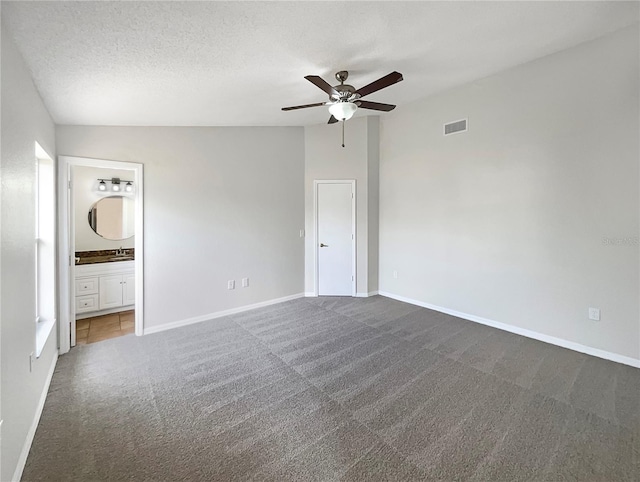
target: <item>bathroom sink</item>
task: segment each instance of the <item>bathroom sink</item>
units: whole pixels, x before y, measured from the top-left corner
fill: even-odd
[[[134,256],[128,255],[126,256],[115,256],[108,259],[109,262],[126,261],[130,260],[134,260]]]

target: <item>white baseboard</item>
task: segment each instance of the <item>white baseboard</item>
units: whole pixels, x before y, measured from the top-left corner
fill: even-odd
[[[379,292],[377,291],[370,291],[372,292],[364,293],[356,293],[356,297],[360,298],[364,298],[374,296],[379,294]]]
[[[360,298],[364,298],[374,296],[378,294],[378,291],[371,291],[373,292],[365,293],[356,293],[355,297]],[[311,292],[305,292],[304,295],[306,297],[318,297],[315,293]]]
[[[58,353],[56,352],[51,363],[40,398],[37,405],[33,420],[26,437],[24,445],[19,457],[12,481],[20,481],[29,453],[42,413],[58,358]]]
[[[379,295],[426,308],[478,323],[537,340],[579,352],[638,368],[640,368],[640,360],[573,342],[526,329],[480,317],[423,302],[386,292],[380,290]]]
[[[240,307],[208,314],[164,324],[159,326],[146,328],[144,330],[144,335],[160,332],[210,320],[234,314],[272,305],[287,301],[304,297],[305,293],[296,294]]]

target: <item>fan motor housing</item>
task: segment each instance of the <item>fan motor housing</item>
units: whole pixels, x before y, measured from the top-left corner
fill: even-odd
[[[352,85],[346,84],[335,85],[334,88],[337,94],[331,94],[331,99],[335,101],[342,101],[353,100],[360,96],[357,94],[355,94],[356,89]]]
[[[353,101],[360,97],[358,94],[355,94],[356,90],[353,86],[348,84],[343,84],[347,79],[349,75],[348,71],[344,70],[336,72],[335,77],[340,83],[340,84],[333,87],[337,94],[330,94],[330,99],[335,102],[348,102]]]

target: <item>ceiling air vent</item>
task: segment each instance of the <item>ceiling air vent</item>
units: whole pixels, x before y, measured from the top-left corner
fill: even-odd
[[[445,136],[458,133],[468,131],[468,119],[463,119],[445,124],[444,125],[444,134]]]

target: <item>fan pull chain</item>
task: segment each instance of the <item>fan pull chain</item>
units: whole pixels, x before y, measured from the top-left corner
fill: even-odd
[[[344,140],[344,127],[345,121],[343,118],[342,123],[342,145],[343,149],[345,147]]]

